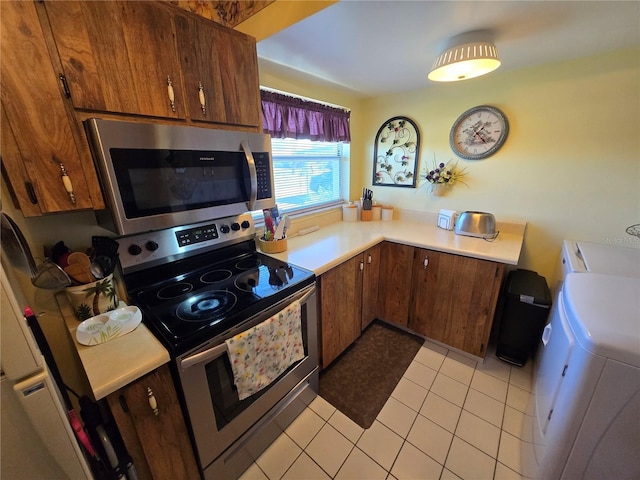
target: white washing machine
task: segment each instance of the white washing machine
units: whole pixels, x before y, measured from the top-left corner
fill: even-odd
[[[640,248],[625,247],[571,240],[564,240],[561,255],[561,272],[563,280],[568,273],[579,272],[603,273],[640,278]]]
[[[524,475],[541,479],[608,478],[640,478],[640,461],[637,454],[640,443],[640,250],[584,242],[564,241],[562,252],[562,278],[548,324],[543,332],[543,346],[538,352],[532,425],[533,445],[523,441]]]
[[[571,479],[603,478],[630,479],[640,478],[640,457],[637,452],[640,445],[640,279],[613,275],[570,273],[551,313],[551,319],[543,334],[543,350],[540,355],[535,385],[534,445],[537,468],[536,477],[545,480],[564,478]]]

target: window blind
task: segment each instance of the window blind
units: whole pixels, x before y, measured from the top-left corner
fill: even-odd
[[[344,158],[345,145],[339,142],[322,142],[306,140],[284,139],[272,138],[272,148],[276,201],[281,211],[291,213],[342,203],[343,199],[343,173],[342,162]]]

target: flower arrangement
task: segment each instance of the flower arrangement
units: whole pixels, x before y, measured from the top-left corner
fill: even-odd
[[[464,183],[463,179],[466,175],[466,168],[460,169],[456,163],[451,165],[451,162],[435,164],[434,161],[434,167],[422,175],[428,183],[433,184],[452,185],[456,183]]]

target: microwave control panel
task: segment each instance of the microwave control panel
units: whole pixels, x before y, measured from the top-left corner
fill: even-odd
[[[253,154],[255,164],[257,181],[257,200],[272,198],[272,191],[271,176],[269,154],[265,152],[257,152]]]

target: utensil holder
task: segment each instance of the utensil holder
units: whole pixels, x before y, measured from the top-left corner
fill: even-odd
[[[363,209],[361,213],[361,220],[364,221],[372,221],[373,217],[373,211],[371,210],[365,210]]]
[[[117,307],[119,302],[113,279],[113,273],[103,279],[87,284],[64,288],[77,320],[83,320],[113,310]]]
[[[258,237],[258,245],[263,253],[279,253],[283,252],[287,250],[287,240],[286,238],[278,240],[266,241]]]

